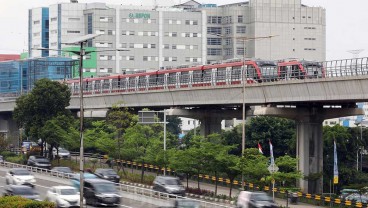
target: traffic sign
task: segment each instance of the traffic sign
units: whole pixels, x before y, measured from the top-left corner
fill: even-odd
[[[279,170],[278,166],[275,165],[277,164],[272,163],[274,164],[271,164],[268,168],[269,172],[272,174],[278,171]]]

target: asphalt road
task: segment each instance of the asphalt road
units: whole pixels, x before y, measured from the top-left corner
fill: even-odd
[[[47,191],[51,186],[64,185],[66,184],[55,182],[56,181],[43,180],[37,177],[37,174],[34,174],[36,178],[36,188],[35,186],[36,191],[40,194],[42,200],[45,199]],[[129,199],[125,198],[124,199],[124,194],[122,194],[123,198],[120,207],[125,208],[153,208],[157,206]],[[3,194],[3,190],[6,185],[5,177],[6,171],[3,167],[0,170],[0,185],[1,195]],[[87,207],[94,207],[89,205],[88,205]]]

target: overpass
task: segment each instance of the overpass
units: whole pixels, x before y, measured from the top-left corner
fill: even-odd
[[[264,115],[282,117],[295,120],[297,125],[297,157],[300,158],[298,165],[299,170],[305,175],[322,172],[323,166],[322,122],[326,119],[364,114],[364,110],[356,108],[356,102],[363,102],[368,101],[368,89],[364,87],[368,85],[368,71],[367,58],[347,61],[334,61],[339,64],[333,65],[333,62],[324,63],[325,69],[325,77],[310,79],[288,79],[271,82],[253,83],[249,84],[243,81],[235,84],[231,83],[220,85],[206,85],[156,89],[152,91],[147,89],[121,92],[111,91],[92,93],[84,96],[84,106],[88,115],[111,108],[114,104],[123,102],[122,106],[137,108],[164,109],[170,109],[169,115],[176,115],[194,118],[201,120],[201,130],[204,135],[222,130],[220,120],[234,118],[241,118],[241,109],[244,94],[244,102],[247,107],[247,115]],[[0,127],[3,131],[18,131],[11,119],[11,112],[14,108],[15,100],[5,100],[0,103],[1,118]],[[300,180],[300,186],[304,192],[313,193],[322,193],[322,179],[315,181]],[[68,109],[79,111],[79,95],[73,95]],[[253,112],[251,106],[261,106]]]

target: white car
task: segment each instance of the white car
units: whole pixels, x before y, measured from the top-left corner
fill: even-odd
[[[80,207],[80,193],[74,187],[70,186],[53,186],[47,191],[46,196],[46,201],[48,201],[56,203],[57,207]],[[83,204],[85,204],[85,198],[84,200]]]
[[[34,186],[36,182],[35,178],[27,169],[21,168],[14,168],[12,169],[11,169],[7,172],[5,177],[6,179],[6,183],[7,185],[11,184],[18,185],[30,185],[28,186],[34,187]]]
[[[61,148],[59,148],[57,152],[56,148],[54,148],[53,151],[53,155],[56,159],[57,155],[60,159],[70,159],[71,157],[71,155],[69,151],[65,149]]]

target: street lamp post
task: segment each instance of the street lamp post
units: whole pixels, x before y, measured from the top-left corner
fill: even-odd
[[[97,51],[85,51],[84,46],[88,41],[100,36],[100,34],[89,34],[84,36],[78,37],[75,39],[69,40],[63,43],[63,44],[70,45],[76,45],[76,44],[80,45],[80,50],[78,51],[67,51],[54,49],[42,48],[35,48],[35,50],[48,50],[59,51],[70,52],[79,55],[79,78],[80,86],[79,84],[80,90],[79,94],[80,100],[80,154],[80,191],[80,206],[83,207],[84,183],[84,138],[83,134],[84,128],[84,118],[83,85],[83,57],[87,54],[94,52],[113,51],[128,51],[130,50],[122,49],[117,49]]]

